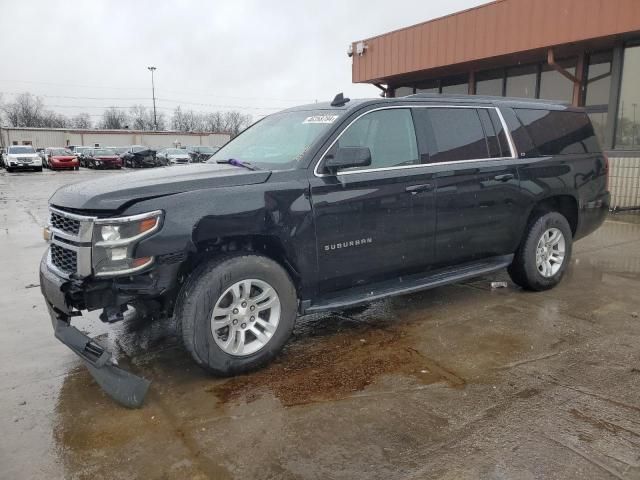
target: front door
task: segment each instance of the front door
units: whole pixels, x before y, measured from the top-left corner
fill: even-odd
[[[391,108],[371,111],[352,123],[339,137],[328,153],[337,148],[348,146],[369,147],[373,161],[370,166],[340,171],[335,174],[322,173],[311,178],[311,189],[317,244],[320,294],[421,270],[430,262],[433,249],[433,235],[435,224],[433,175],[420,167],[420,160],[411,110],[407,108]]]

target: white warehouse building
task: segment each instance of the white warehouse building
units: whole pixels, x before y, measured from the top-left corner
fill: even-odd
[[[63,147],[74,145],[105,147],[113,147],[135,145],[143,145],[155,149],[182,146],[193,146],[197,145],[219,147],[226,143],[230,138],[230,134],[224,133],[210,133],[206,132],[194,133],[171,131],[156,132],[124,129],[118,130],[80,129],[58,128],[0,127],[0,147],[5,147],[13,145],[32,145],[36,148]]]

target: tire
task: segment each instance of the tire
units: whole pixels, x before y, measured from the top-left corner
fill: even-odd
[[[37,172],[41,172],[43,171],[43,167],[39,167],[34,170]]]
[[[12,173],[13,172],[13,168],[11,167],[6,167],[6,171],[9,173]]]
[[[228,376],[253,370],[265,364],[278,354],[290,336],[297,316],[297,298],[294,286],[288,274],[279,264],[264,256],[252,254],[225,255],[198,267],[191,275],[180,292],[176,307],[176,321],[181,328],[184,345],[198,365],[216,375]],[[245,318],[242,311],[232,310],[234,297],[229,291],[231,287],[249,279],[252,285],[249,289],[250,305],[237,303],[247,313]],[[265,292],[264,285],[271,288],[280,304],[259,313],[260,306],[252,302]],[[237,325],[233,327],[229,324],[216,331],[215,339],[212,325],[214,308],[220,305],[228,308],[229,314],[219,318],[225,318],[223,322],[236,320]],[[236,344],[242,343],[244,351],[234,355],[231,351]],[[253,334],[254,330],[263,333],[263,339],[270,335],[263,343]],[[256,317],[248,310],[252,305],[256,308]],[[277,323],[273,328],[274,317],[279,312]],[[225,350],[222,345],[226,341],[231,343]],[[243,336],[239,336],[242,327],[246,327]],[[234,312],[241,318],[232,320]],[[229,337],[232,328],[238,329]],[[238,293],[244,293],[244,289],[239,289]],[[245,340],[240,343],[237,338]],[[262,327],[271,325],[268,329]]]
[[[508,272],[512,280],[518,285],[525,289],[535,291],[543,291],[555,287],[561,280],[571,259],[573,238],[570,226],[566,218],[558,212],[547,212],[539,215],[529,223],[520,246],[516,252],[513,262],[508,268]],[[550,254],[552,258],[547,262],[539,262],[539,258],[543,259]],[[557,240],[553,235],[558,230],[561,234],[561,239]],[[538,246],[542,246],[541,257],[538,257]],[[564,253],[559,261],[559,254],[563,247]],[[556,241],[555,246],[551,247],[545,247]],[[543,241],[543,234],[548,234]],[[548,244],[546,239],[552,239]]]

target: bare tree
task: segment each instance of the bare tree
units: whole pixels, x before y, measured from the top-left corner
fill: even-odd
[[[109,129],[121,129],[128,128],[128,118],[125,112],[115,107],[110,107],[104,111],[102,120],[100,123],[100,128]]]
[[[138,130],[154,130],[154,121],[152,112],[148,111],[144,105],[139,104],[132,106],[129,110],[129,115],[131,123],[131,128]]]
[[[173,129],[176,130],[186,132],[199,132],[204,130],[202,116],[191,110],[187,111],[183,111],[179,105],[174,111],[171,124]]]
[[[43,110],[40,115],[36,122],[36,126],[43,128],[64,128],[69,126],[69,121],[67,117],[61,114],[59,114],[50,110]]]
[[[220,112],[215,112],[203,114],[199,114],[191,110],[184,111],[178,106],[175,110],[172,119],[171,125],[174,130],[189,132],[198,132],[229,133],[233,136],[235,136],[252,122],[252,117],[236,111]]]
[[[222,112],[214,112],[203,115],[203,125],[205,130],[213,133],[223,132],[225,127],[225,123]]]
[[[237,111],[229,111],[224,113],[223,117],[224,121],[224,131],[228,132],[233,137],[237,136],[240,132],[250,125],[252,121],[252,115],[243,114]]]
[[[41,123],[44,109],[42,99],[29,93],[22,93],[16,97],[14,101],[2,105],[2,108],[10,125],[16,127],[39,127]]]
[[[70,122],[70,126],[74,128],[83,129],[87,129],[92,128],[92,123],[90,115],[84,112],[78,114],[71,118]]]

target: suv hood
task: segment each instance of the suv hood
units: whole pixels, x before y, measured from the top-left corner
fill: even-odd
[[[213,164],[193,164],[178,169],[174,167],[162,168],[108,176],[63,187],[56,191],[49,201],[51,205],[64,208],[83,210],[117,210],[130,203],[144,200],[148,198],[171,195],[184,192],[211,188],[239,186],[266,182],[270,175],[270,171],[252,171],[232,166]]]

